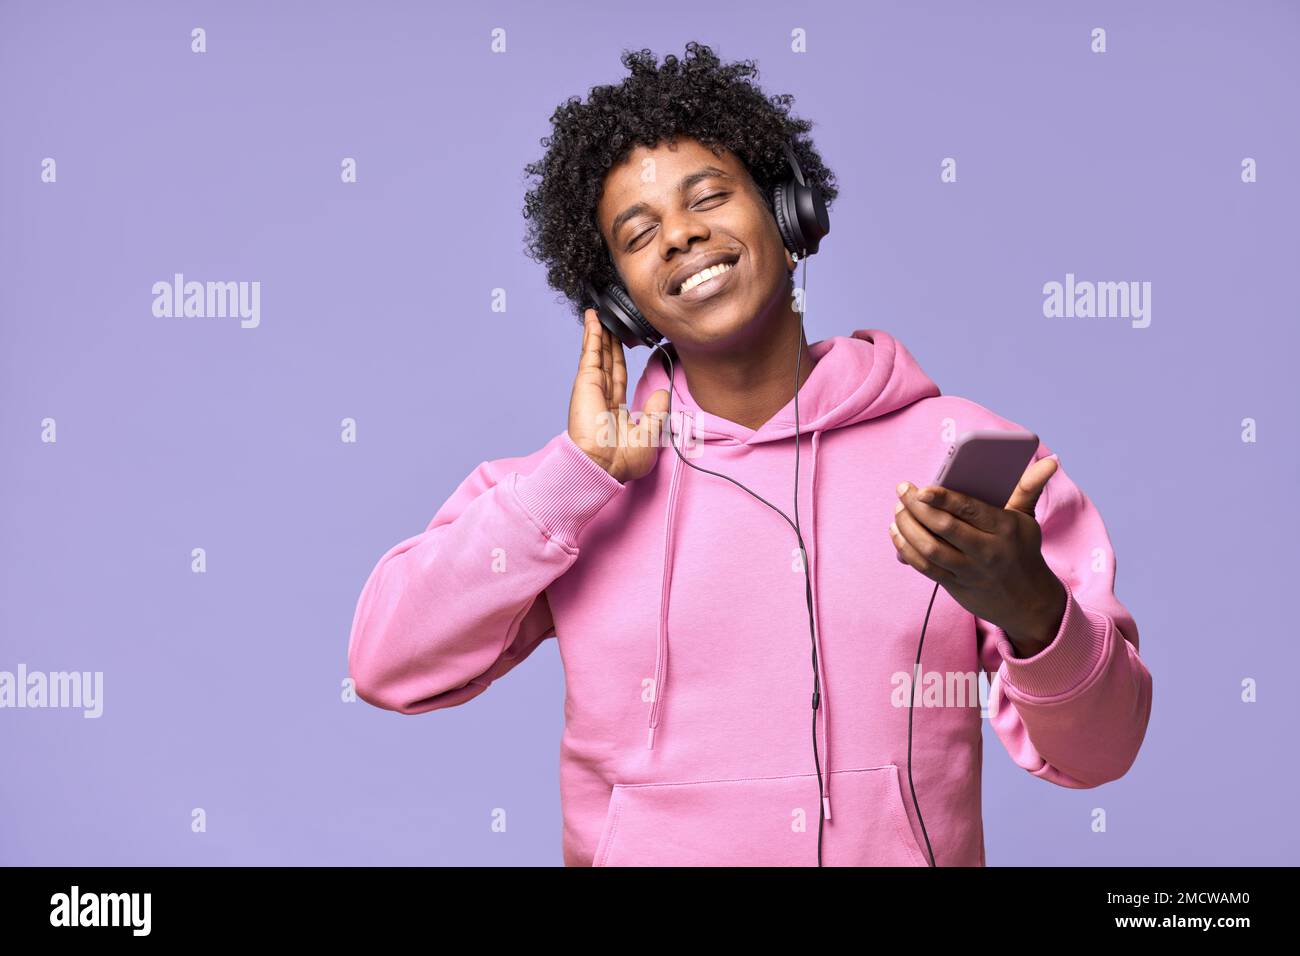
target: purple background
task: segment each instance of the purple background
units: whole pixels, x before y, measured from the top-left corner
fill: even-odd
[[[1135,615],[1155,690],[1147,741],[1127,776],[1096,791],[1058,789],[1020,770],[986,726],[984,809],[989,864],[1294,864],[1298,657],[1291,603],[1297,535],[1296,241],[1300,14],[1291,3],[732,4],[421,4],[9,2],[0,7],[0,445],[4,455],[0,669],[104,671],[104,716],[90,721],[75,710],[0,710],[0,862],[11,864],[559,864],[563,672],[553,641],[470,704],[414,718],[339,700],[352,614],[365,577],[389,546],[419,531],[480,460],[532,452],[564,426],[581,331],[522,252],[524,172],[559,101],[621,78],[623,47],[681,54],[688,39],[709,42],[725,60],[756,58],[766,93],[790,92],[842,189],[822,252],[808,264],[808,340],[879,326],[898,336],[940,386],[1038,431],[1103,514],[1119,558],[1117,593]],[[1080,280],[1152,282],[1151,327],[1119,319],[1045,319],[1041,286],[1072,271]],[[262,282],[261,321],[154,318],[151,285],[178,272],[190,279]],[[1089,52],[1092,27],[1108,29],[1108,53]],[[208,573],[190,573],[192,547],[207,549]],[[208,52],[190,53],[192,27],[207,28]],[[44,417],[58,419],[58,444],[39,441]],[[358,159],[358,183],[339,182],[345,156]],[[938,164],[957,158],[958,182],[941,184]],[[358,420],[358,443],[340,442],[342,418]],[[1258,160],[1259,182],[1239,181],[1245,156]],[[1259,680],[1258,703],[1240,702],[1245,677]],[[808,53],[789,51],[793,28],[808,31]],[[1107,809],[1108,832],[1091,832],[1091,808]],[[208,832],[191,833],[191,808],[206,809]],[[1240,441],[1244,417],[1258,420],[1258,443]],[[57,159],[58,183],[39,180],[45,156]],[[489,52],[495,27],[507,30],[508,53]],[[490,831],[495,807],[509,812],[508,833]],[[490,311],[496,287],[507,289],[509,312]],[[629,355],[633,383],[645,349]]]

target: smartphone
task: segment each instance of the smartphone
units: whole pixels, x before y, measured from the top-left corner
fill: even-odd
[[[1032,432],[984,429],[965,432],[948,450],[945,459],[933,484],[970,496],[998,508],[1005,507],[1040,444],[1038,436]]]

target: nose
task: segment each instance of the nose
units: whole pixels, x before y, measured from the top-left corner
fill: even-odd
[[[684,253],[689,252],[692,242],[708,240],[710,233],[707,224],[701,216],[688,209],[669,214],[661,223],[662,253],[665,259],[670,258],[672,252]]]

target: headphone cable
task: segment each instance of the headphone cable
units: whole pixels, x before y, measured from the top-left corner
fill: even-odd
[[[778,508],[748,488],[728,476],[694,465],[685,458],[674,440],[671,420],[673,387],[675,380],[675,364],[662,342],[653,344],[652,351],[660,350],[669,363],[670,375],[668,421],[670,443],[683,463],[699,471],[730,481],[779,514],[795,530],[805,577],[805,587],[812,643],[813,696],[812,741],[818,788],[819,821],[818,826],[817,867],[823,866],[822,858],[825,806],[816,728],[820,697],[820,679],[816,646],[816,635],[811,582],[807,553],[799,522],[798,505],[800,430],[798,405],[799,375],[804,337],[804,322],[808,260],[804,256],[800,303],[796,310],[799,315],[799,340],[797,345],[794,393],[795,425],[795,443],[794,522]],[[934,852],[921,813],[912,774],[913,721],[916,684],[919,680],[923,642],[939,585],[936,581],[922,627],[910,691],[908,725],[907,771],[910,792],[929,855],[929,867],[937,867]],[[797,254],[793,254],[797,265],[800,260]]]
[[[701,472],[723,478],[731,482],[776,512],[794,529],[799,545],[801,561],[805,575],[805,589],[812,642],[813,689],[812,702],[813,715],[812,726],[813,751],[818,787],[818,867],[822,867],[822,851],[824,818],[824,798],[816,729],[817,713],[820,703],[819,679],[811,581],[806,549],[798,519],[799,435],[798,390],[804,330],[803,320],[806,297],[806,274],[808,266],[806,256],[803,260],[803,295],[797,310],[800,319],[796,358],[794,397],[796,431],[795,480],[794,488],[795,518],[794,522],[778,508],[745,486],[726,475],[694,465],[685,458],[674,439],[671,420],[673,385],[675,378],[675,364],[662,342],[654,344],[652,350],[660,350],[669,363],[670,374],[669,403],[667,414],[670,443],[683,463]],[[795,255],[796,265],[800,259]]]

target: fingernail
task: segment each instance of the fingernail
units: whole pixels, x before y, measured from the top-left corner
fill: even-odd
[[[892,534],[896,536],[899,535],[899,531],[897,527],[896,523],[891,522],[890,529]]]
[[[904,481],[897,486],[896,490],[897,494],[901,496],[906,492],[909,486],[908,482]]]
[[[894,513],[896,514],[903,510],[904,506],[902,502],[897,502]]]

